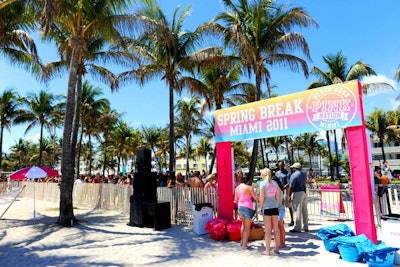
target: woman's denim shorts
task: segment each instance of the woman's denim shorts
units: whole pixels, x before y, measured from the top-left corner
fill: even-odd
[[[285,208],[286,207],[283,206],[279,207],[279,211],[278,220],[284,220],[285,214]]]
[[[239,207],[238,210],[240,218],[247,218],[252,219],[254,215],[254,210],[246,207]]]

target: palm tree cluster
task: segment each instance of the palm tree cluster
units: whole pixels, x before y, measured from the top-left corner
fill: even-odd
[[[37,156],[24,159],[24,149],[12,151],[19,165],[32,163],[37,157],[37,164],[52,164],[61,159],[61,171],[62,175],[59,224],[70,225],[71,220],[75,220],[72,204],[73,181],[82,158],[88,161],[91,170],[93,154],[101,153],[103,173],[111,166],[121,166],[134,157],[138,148],[150,148],[159,167],[167,166],[172,174],[175,170],[176,157],[183,155],[186,159],[186,168],[193,155],[204,156],[216,154],[212,142],[214,124],[206,119],[205,114],[221,108],[273,97],[270,68],[277,65],[309,76],[307,61],[311,58],[306,38],[298,31],[303,28],[319,26],[302,7],[295,7],[270,0],[222,0],[222,11],[213,19],[200,25],[192,31],[184,30],[184,21],[191,11],[190,6],[182,8],[178,6],[170,20],[155,0],[106,0],[102,1],[84,0],[24,0],[7,0],[0,3],[0,54],[6,59],[27,69],[44,82],[67,73],[66,95],[58,97],[44,91],[22,98],[13,90],[5,90],[0,101],[1,113],[1,128],[0,151],[2,147],[3,129],[9,129],[13,124],[28,123],[27,131],[38,125],[41,130]],[[151,80],[163,80],[169,91],[169,123],[164,129],[154,126],[135,129],[121,119],[123,115],[112,109],[108,100],[102,97],[102,89],[92,86],[85,78],[89,74],[91,78],[104,83],[114,91],[131,82],[144,86]],[[325,85],[357,78],[376,73],[367,65],[359,61],[346,75],[346,61],[332,62],[328,56],[325,61],[330,68],[326,73],[315,67],[310,70],[321,77],[319,84]],[[282,137],[278,140],[266,140],[261,148],[273,147],[278,154],[277,141],[286,146],[290,161],[294,160],[294,149],[301,149],[310,157],[318,152],[320,142],[314,132],[300,137]],[[29,33],[39,30],[43,39],[57,46],[59,60],[44,64],[37,53],[35,44]],[[250,161],[244,143],[235,143],[239,165],[248,164],[251,178],[254,174],[259,155],[259,143],[264,140],[254,140]],[[57,153],[53,151],[50,162],[45,147],[49,143]],[[185,91],[189,91],[191,99],[174,99]],[[196,148],[191,147],[194,136],[203,137]],[[56,140],[56,128],[61,128],[63,132],[61,140]],[[50,139],[46,139],[43,135],[45,128],[50,134]],[[215,163],[215,157],[210,167],[211,172]],[[211,46],[209,40],[214,40],[216,44]],[[114,70],[108,66],[117,66]]]
[[[384,144],[392,142],[398,144],[400,137],[399,125],[400,119],[400,105],[396,110],[392,110],[384,111],[380,109],[375,108],[375,110],[366,116],[366,120],[365,123],[367,128],[371,134],[371,139],[377,138],[379,142],[379,147],[381,148],[383,161],[386,161],[386,156],[384,148]]]

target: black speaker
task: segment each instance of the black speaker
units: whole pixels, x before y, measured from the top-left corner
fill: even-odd
[[[153,203],[157,202],[157,174],[154,172],[144,173],[136,172],[138,173],[134,173],[133,181],[133,185],[134,193],[135,197],[142,199],[144,201],[149,202],[153,202]]]
[[[135,226],[142,227],[144,226],[143,219],[143,202],[140,198],[133,196],[131,196],[130,199],[130,219],[128,225],[131,226]]]
[[[136,171],[140,173],[150,173],[151,171],[151,150],[149,149],[141,149],[139,150],[138,150],[136,158]]]
[[[155,203],[147,202],[143,202],[143,225],[144,227],[155,228],[155,230],[161,230],[166,229],[171,227],[171,221],[170,202],[163,202]]]

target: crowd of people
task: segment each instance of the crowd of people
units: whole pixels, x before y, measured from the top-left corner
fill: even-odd
[[[382,201],[383,196],[388,193],[387,185],[392,183],[393,176],[391,168],[387,161],[383,161],[383,162],[382,166],[375,166],[374,169],[374,176],[373,174],[375,187],[374,188],[376,197],[374,198],[375,204],[381,215],[384,211],[384,207]]]
[[[374,181],[375,185],[381,185],[379,184],[385,185],[390,184],[393,177],[392,171],[387,161],[384,161],[382,165],[383,166],[375,166],[374,169]]]
[[[132,174],[127,174],[123,175],[122,173],[116,175],[112,174],[105,176],[104,176],[98,172],[93,175],[79,175],[77,179],[75,180],[75,184],[90,183],[108,183],[115,184],[121,186],[125,185],[129,185],[132,178]]]

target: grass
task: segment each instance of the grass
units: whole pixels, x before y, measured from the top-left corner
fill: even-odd
[[[53,208],[49,208],[45,210],[47,211],[59,211],[59,207],[55,207]]]

